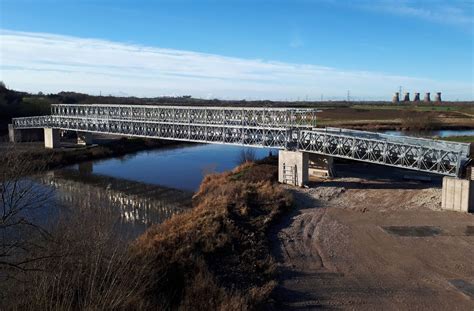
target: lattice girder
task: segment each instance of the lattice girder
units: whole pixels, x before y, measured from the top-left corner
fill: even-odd
[[[60,129],[153,138],[209,143],[243,145],[257,147],[270,147],[282,149],[290,149],[379,164],[457,177],[469,159],[469,144],[456,143],[410,137],[399,137],[368,132],[333,128],[315,129],[315,109],[273,108],[207,107],[113,105],[52,105],[52,115],[48,116],[21,118],[13,118],[13,127],[19,129],[49,127]]]

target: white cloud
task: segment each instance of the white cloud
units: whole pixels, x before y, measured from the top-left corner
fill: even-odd
[[[0,33],[1,52],[0,57],[0,77],[9,87],[34,92],[55,92],[66,90],[97,94],[127,94],[137,96],[184,95],[188,94],[198,97],[207,97],[211,94],[218,98],[286,99],[307,98],[318,99],[322,93],[325,98],[344,98],[347,90],[351,90],[352,97],[367,99],[389,99],[400,84],[413,91],[443,91],[445,99],[473,99],[473,81],[463,82],[435,81],[428,79],[400,76],[372,72],[348,71],[320,66],[228,57],[216,55],[151,47],[100,40],[40,33],[31,33],[3,30]]]
[[[432,22],[447,24],[464,27],[469,31],[471,31],[474,24],[474,2],[470,1],[458,0],[447,1],[443,0],[380,0],[376,1],[360,0],[356,0],[353,4],[362,8],[371,10],[382,11],[386,13],[410,17],[411,18],[417,18]]]

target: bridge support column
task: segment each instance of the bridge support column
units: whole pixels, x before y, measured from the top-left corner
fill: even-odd
[[[8,124],[9,140],[9,141],[13,143],[20,142],[21,140],[21,131],[14,128],[13,125],[14,124]]]
[[[54,148],[58,148],[60,144],[60,130],[58,129],[48,128],[44,128],[44,136],[45,148],[49,148],[53,149]]]
[[[442,210],[449,210],[465,212],[474,212],[474,180],[461,179],[453,177],[443,177],[442,196]]]
[[[302,187],[304,185],[308,182],[308,160],[309,156],[308,153],[296,151],[279,150],[279,168],[278,179],[280,183],[289,184]]]
[[[93,142],[92,133],[88,132],[77,132],[77,144],[82,145],[91,145]]]

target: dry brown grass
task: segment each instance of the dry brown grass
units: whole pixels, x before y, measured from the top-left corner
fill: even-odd
[[[65,211],[55,223],[41,249],[32,251],[31,255],[40,255],[42,259],[28,264],[25,270],[19,270],[0,283],[0,309],[23,310],[170,309],[191,310],[245,310],[258,308],[265,301],[276,284],[274,280],[274,262],[270,254],[267,236],[268,227],[276,217],[291,205],[291,196],[276,184],[277,167],[267,160],[259,163],[246,163],[231,172],[207,176],[193,199],[194,208],[150,229],[129,247],[128,240],[117,237],[114,227],[115,220],[109,211],[98,206]]]
[[[272,278],[274,263],[270,253],[266,236],[268,227],[275,218],[292,204],[290,195],[267,177],[275,175],[276,167],[266,164],[246,163],[231,172],[207,176],[194,198],[194,208],[188,212],[173,217],[161,225],[153,227],[140,237],[133,247],[133,251],[141,262],[150,268],[149,275],[154,281],[145,296],[152,304],[167,308],[232,310],[250,309],[262,303],[268,296],[275,284]]]
[[[438,121],[435,113],[429,112],[419,112],[411,110],[408,110],[403,112],[401,121],[401,125],[402,129],[407,130],[430,130],[435,129],[439,127]]]

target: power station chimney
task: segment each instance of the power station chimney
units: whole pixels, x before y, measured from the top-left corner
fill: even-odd
[[[410,100],[410,93],[408,92],[406,92],[404,93],[404,97],[403,101],[405,102],[409,102]]]
[[[392,98],[392,103],[399,103],[399,94],[400,96],[399,92],[395,92]]]
[[[420,93],[416,92],[414,96],[413,102],[414,101],[415,102],[419,102],[420,100]]]
[[[426,92],[424,98],[424,102],[430,102],[431,101],[430,96],[430,92]]]
[[[441,92],[438,92],[436,93],[435,102],[441,102],[442,101],[441,96]]]

